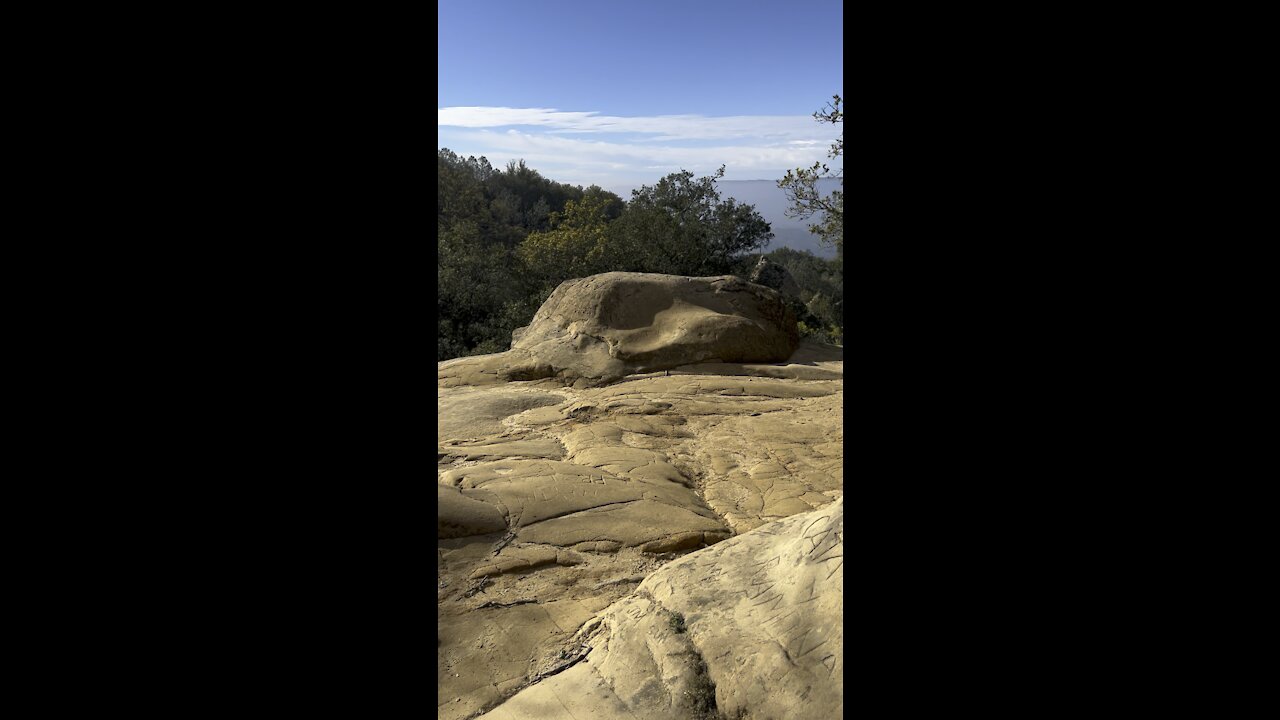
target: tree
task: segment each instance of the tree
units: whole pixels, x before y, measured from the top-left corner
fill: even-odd
[[[808,251],[800,251],[783,247],[762,256],[786,269],[795,285],[794,295],[783,297],[802,324],[801,333],[802,337],[838,344],[842,344],[843,326],[843,289],[842,274],[838,261],[821,258]]]
[[[545,179],[522,162],[508,164],[506,171],[495,170],[484,157],[463,158],[444,147],[438,153],[437,257],[438,361],[462,355],[506,350],[512,328],[525,324],[532,312],[529,299],[541,290],[536,278],[530,278],[516,249],[532,230],[549,230],[552,214],[563,211],[568,200],[582,200],[584,190]]]
[[[714,184],[724,171],[699,179],[684,171],[664,177],[657,184],[634,192],[630,203],[594,185],[585,189],[548,180],[521,161],[509,163],[503,171],[493,168],[485,158],[462,158],[448,149],[438,151],[437,279],[438,323],[438,360],[508,349],[513,328],[527,324],[551,290],[566,279],[615,270],[694,275],[728,274],[739,256],[765,245],[772,236],[770,226],[751,206],[721,199]]]
[[[810,232],[819,236],[824,243],[836,247],[838,261],[843,261],[843,167],[833,173],[826,163],[817,162],[810,168],[799,168],[789,171],[777,185],[786,191],[791,207],[785,212],[788,217],[806,219],[817,216],[819,222],[809,225]],[[844,114],[841,108],[841,97],[836,94],[831,102],[813,116],[818,122],[843,123]],[[818,180],[824,178],[840,178],[841,189],[824,196],[818,189]],[[843,155],[843,137],[841,133],[832,144],[828,154],[831,160]]]
[[[723,165],[714,175],[695,180],[692,172],[682,171],[663,177],[655,186],[646,186],[634,191],[620,217],[611,226],[603,256],[611,269],[699,276],[730,273],[735,258],[766,245],[773,236],[770,226],[751,205],[742,205],[733,199],[721,200],[715,182],[725,174]]]
[[[532,232],[519,246],[518,253],[532,274],[553,288],[565,279],[590,275],[599,272],[607,243],[607,232],[611,200],[620,200],[615,194],[589,193],[580,201],[568,200],[562,213],[554,213],[551,217],[552,230],[545,232]]]

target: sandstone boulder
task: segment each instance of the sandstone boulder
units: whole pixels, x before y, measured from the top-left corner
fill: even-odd
[[[750,275],[750,282],[771,288],[778,291],[784,295],[798,296],[801,290],[785,266],[771,261],[765,257],[761,257]]]
[[[508,353],[461,359],[441,366],[439,378],[443,386],[552,378],[581,387],[610,383],[632,374],[652,372],[700,362],[761,363],[785,361],[800,344],[794,315],[777,291],[731,276],[697,278],[656,274],[613,272],[563,282],[539,309],[530,325],[513,333],[513,347]]]

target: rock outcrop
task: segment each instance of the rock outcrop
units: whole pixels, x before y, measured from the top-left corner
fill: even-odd
[[[481,720],[512,720],[528,718],[635,718],[639,720],[666,720],[670,718],[778,718],[823,720],[843,714],[843,499],[824,508],[778,521],[670,563],[648,577],[632,595],[616,603],[577,634],[586,661],[525,690],[484,716]]]
[[[843,511],[843,349],[796,341],[775,293],[734,278],[688,278],[612,273],[562,285],[518,338],[512,352],[438,364],[438,602],[440,719],[515,718],[827,717],[842,707],[841,603]],[[528,370],[531,357],[547,366]]]
[[[753,269],[749,279],[753,283],[774,289],[786,296],[799,296],[800,288],[786,267],[772,261],[762,256]]]
[[[514,332],[511,351],[442,363],[438,380],[446,386],[555,378],[578,387],[607,384],[632,374],[672,369],[681,365],[706,362],[755,363],[781,362],[793,354],[799,343],[794,314],[775,290],[731,276],[697,278],[656,274],[613,272],[562,282],[538,311],[530,325]]]

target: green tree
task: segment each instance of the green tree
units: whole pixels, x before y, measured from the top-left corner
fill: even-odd
[[[568,200],[563,212],[551,214],[552,230],[545,232],[532,232],[519,246],[518,254],[532,275],[538,278],[544,286],[554,286],[566,279],[590,275],[603,270],[603,261],[607,246],[607,235],[611,200],[606,194],[594,193],[586,195],[581,201]],[[612,200],[619,200],[614,194]]]
[[[436,300],[440,314],[436,331],[436,360],[508,349],[513,329],[527,324],[550,291],[546,286],[555,264],[550,259],[538,265],[545,272],[531,273],[529,260],[537,254],[521,255],[520,246],[531,233],[550,233],[554,218],[569,217],[566,232],[586,226],[580,218],[589,199],[607,219],[617,218],[622,210],[622,198],[594,186],[587,189],[547,180],[521,160],[510,162],[504,170],[494,169],[485,158],[462,158],[449,149],[439,149],[437,164],[439,195],[436,205]],[[566,264],[576,270],[572,258]]]
[[[514,242],[522,241],[530,230],[544,231],[550,229],[550,213],[561,210],[569,199],[581,199],[584,193],[581,188],[556,182],[543,177],[538,171],[528,167],[523,160],[509,162],[504,172],[493,173],[486,181],[486,190],[501,210],[501,217],[507,226],[523,230]]]
[[[566,279],[615,270],[694,275],[727,274],[743,254],[765,246],[772,235],[769,225],[751,206],[720,198],[715,184],[725,171],[696,180],[691,172],[674,173],[634,193],[630,203],[594,185],[585,189],[548,180],[519,160],[496,171],[485,158],[462,158],[447,149],[440,149],[438,160],[437,270],[438,274],[438,360],[508,349],[512,330],[527,323],[553,288]]]
[[[777,185],[786,191],[791,206],[786,213],[788,217],[804,219],[815,217],[819,221],[809,226],[810,231],[820,237],[823,242],[836,248],[838,261],[843,261],[843,167],[833,173],[826,163],[817,162],[810,168],[799,168],[789,171]],[[816,121],[842,125],[844,117],[840,95],[835,95],[832,102],[813,115]],[[818,181],[824,178],[840,178],[841,189],[824,196],[818,189]],[[828,152],[829,159],[840,158],[843,153],[843,138],[842,130]]]
[[[721,199],[715,183],[725,174],[723,165],[715,174],[695,180],[692,172],[682,171],[663,177],[655,186],[646,186],[634,191],[620,217],[611,226],[603,257],[612,269],[698,276],[730,273],[736,258],[766,245],[773,236],[770,226],[751,205],[738,204],[734,199]]]
[[[552,215],[563,210],[568,200],[581,200],[585,194],[581,188],[548,181],[522,162],[508,164],[505,172],[493,169],[486,158],[462,158],[446,148],[438,151],[437,279],[438,283],[438,360],[466,355],[504,350],[509,346],[511,329],[527,323],[538,304],[528,300],[542,290],[534,278],[529,277],[516,250],[531,231],[549,229]]]
[[[761,257],[786,269],[794,285],[784,291],[784,300],[797,316],[802,337],[837,344],[843,343],[843,284],[841,264],[837,259],[828,260],[817,256],[810,251],[781,247],[763,255],[744,256],[735,269],[735,274],[748,278]]]

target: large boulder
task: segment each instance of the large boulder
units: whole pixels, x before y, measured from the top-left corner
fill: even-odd
[[[555,378],[578,387],[610,383],[632,374],[653,372],[701,362],[762,363],[785,361],[799,345],[795,316],[775,290],[731,276],[693,277],[638,273],[613,272],[563,282],[539,309],[530,325],[515,332],[511,352],[481,357],[449,369],[464,385],[490,378],[501,381]]]

